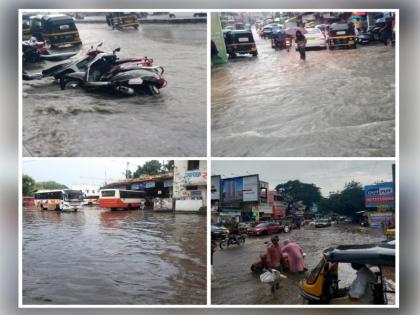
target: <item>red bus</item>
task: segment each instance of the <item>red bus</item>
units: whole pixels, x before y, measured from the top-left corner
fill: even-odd
[[[100,190],[99,205],[102,208],[110,208],[111,210],[120,209],[127,209],[140,208],[140,205],[145,203],[145,191],[139,191],[116,189],[103,189],[105,190]]]

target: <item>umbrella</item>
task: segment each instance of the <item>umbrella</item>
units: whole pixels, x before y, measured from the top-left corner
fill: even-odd
[[[286,34],[290,35],[294,37],[296,36],[296,31],[300,31],[303,35],[304,34],[308,32],[302,27],[290,27],[285,30]]]

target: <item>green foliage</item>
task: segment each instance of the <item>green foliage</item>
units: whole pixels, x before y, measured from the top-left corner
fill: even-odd
[[[44,190],[61,189],[67,189],[69,188],[65,185],[58,183],[54,181],[46,181],[44,182],[37,182],[35,185],[35,190]]]
[[[67,189],[68,187],[54,181],[37,182],[31,177],[29,175],[23,174],[22,179],[22,194],[25,196],[31,196],[33,195],[35,191],[39,190],[58,189]]]
[[[285,200],[290,205],[296,203],[300,201],[304,204],[307,211],[314,203],[318,203],[321,199],[321,195],[319,187],[313,184],[303,183],[298,180],[290,181],[283,184],[276,185],[276,191],[282,195]]]
[[[132,174],[131,178],[138,178],[142,176],[143,175],[155,175],[164,174],[169,172],[173,172],[174,168],[174,162],[173,160],[169,161],[164,164],[161,163],[157,160],[152,160],[147,162],[142,166],[138,166],[136,171]]]
[[[23,196],[28,196],[32,195],[35,188],[35,180],[31,177],[29,175],[23,174],[22,177],[22,192]]]
[[[318,205],[319,211],[323,213],[335,213],[348,216],[353,216],[356,212],[365,210],[363,186],[359,183],[353,181],[346,184],[344,188],[341,192],[335,192],[330,194],[328,198],[323,198]]]

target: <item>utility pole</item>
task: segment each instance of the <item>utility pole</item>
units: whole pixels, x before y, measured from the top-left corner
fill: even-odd
[[[129,162],[127,162],[126,177],[127,180],[129,177]]]

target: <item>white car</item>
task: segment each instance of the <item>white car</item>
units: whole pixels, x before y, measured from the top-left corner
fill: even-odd
[[[327,46],[325,35],[323,33],[319,28],[306,28],[307,33],[305,34],[304,34],[307,40],[306,47],[308,48],[317,47],[326,48]]]

